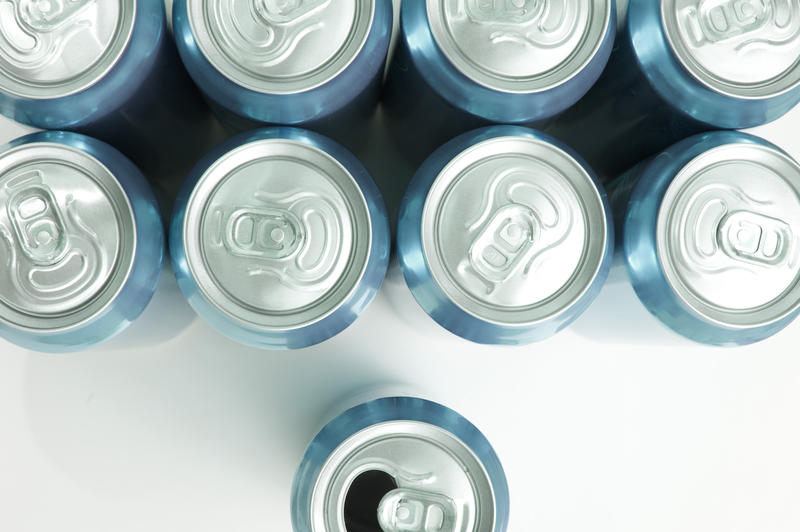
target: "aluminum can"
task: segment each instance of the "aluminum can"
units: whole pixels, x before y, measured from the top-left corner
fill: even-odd
[[[621,33],[606,72],[584,100],[564,114],[546,131],[570,144],[590,162],[604,180],[612,179],[641,161],[694,134],[717,129],[742,129],[758,126],[779,118],[800,102],[800,5],[797,0],[630,0],[627,24]]]
[[[650,312],[679,334],[701,343],[725,346],[747,345],[762,340],[782,330],[800,313],[800,165],[777,147],[764,140],[744,133],[724,131],[700,134],[674,145],[656,157],[637,166],[613,184],[611,196],[620,223],[622,254],[637,295]]]
[[[66,132],[43,132],[21,137],[0,149],[0,337],[26,348],[46,352],[78,351],[95,345],[119,333],[141,314],[153,296],[161,273],[164,251],[164,234],[155,199],[143,175],[130,161],[109,145],[82,135]]]
[[[159,0],[11,0],[0,3],[0,113],[14,120],[37,128],[78,131],[110,143],[127,155],[149,176],[170,176],[188,158],[192,165],[208,149],[198,153],[211,130],[210,112],[182,66],[167,28],[163,2]]]
[[[260,0],[235,2],[220,0],[175,0],[173,10],[173,25],[180,54],[191,76],[209,100],[234,128],[255,127],[252,123],[290,125],[316,129],[338,137],[370,117],[377,103],[392,29],[392,0]]]
[[[427,159],[414,176],[400,207],[398,230],[398,254],[406,281],[419,305],[442,326],[467,340],[488,344],[523,344],[548,338],[571,323],[592,303],[605,281],[613,254],[614,236],[607,196],[590,169],[569,149],[544,134],[519,126],[493,126],[466,133],[443,146]]]
[[[505,532],[508,520],[509,498],[507,483],[501,463],[485,436],[464,417],[442,405],[422,399],[409,397],[383,397],[349,409],[329,423],[312,441],[301,463],[294,481],[291,506],[293,524],[295,532],[334,532],[380,530],[387,532],[425,532],[434,531]]]
[[[203,158],[185,181],[175,205],[170,234],[171,258],[179,286],[196,312],[220,332],[241,343],[270,349],[294,349],[316,344],[341,332],[359,316],[373,298],[385,277],[390,247],[388,216],[380,192],[361,163],[341,146],[316,133],[293,128],[267,128],[235,136]]]
[[[598,79],[610,55],[616,31],[616,5],[614,0],[416,0],[401,5],[401,28],[397,50],[390,69],[384,98],[387,116],[398,141],[409,158],[419,162],[441,144],[468,130],[494,123],[540,124],[577,102]]]

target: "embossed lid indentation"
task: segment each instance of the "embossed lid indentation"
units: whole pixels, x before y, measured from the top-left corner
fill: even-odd
[[[484,321],[512,325],[532,325],[562,313],[583,295],[594,280],[605,257],[607,221],[599,192],[584,168],[568,154],[549,143],[525,137],[500,137],[477,144],[458,155],[443,169],[432,186],[425,203],[422,221],[423,252],[435,281],[449,298],[462,309]]]
[[[371,30],[375,7],[373,0],[187,0],[190,25],[199,47],[206,59],[222,74],[238,85],[257,92],[272,94],[287,94],[304,92],[325,84],[344,70],[361,51]]]
[[[693,77],[706,86],[717,92],[739,98],[769,98],[788,91],[800,84],[800,0],[664,0],[661,5],[661,13],[668,40],[678,59]]]
[[[371,225],[365,199],[358,185],[348,171],[330,155],[316,148],[296,141],[272,139],[252,142],[231,151],[215,162],[201,177],[187,205],[184,238],[188,265],[201,291],[212,304],[231,318],[250,326],[272,331],[303,327],[322,319],[343,304],[360,281],[367,265],[371,243]]]
[[[0,0],[0,91],[24,98],[41,99],[64,97],[84,90],[98,81],[113,67],[126,48],[133,30],[136,8],[136,0]]]
[[[428,20],[436,43],[451,63],[460,71],[474,82],[495,90],[514,93],[528,93],[544,91],[563,84],[582,70],[596,56],[611,22],[611,0],[426,0]]]
[[[665,275],[672,288],[687,305],[704,318],[731,327],[752,327],[775,322],[800,307],[800,165],[781,153],[766,147],[749,144],[730,144],[705,152],[681,169],[665,194],[659,213],[657,229],[658,252]]]
[[[60,144],[36,143],[21,146],[0,155],[0,309],[0,320],[18,328],[52,332],[80,325],[101,313],[116,296],[127,278],[132,265],[136,242],[133,214],[126,195],[110,171],[98,161],[84,152]]]

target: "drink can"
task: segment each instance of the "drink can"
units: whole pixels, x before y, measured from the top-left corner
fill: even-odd
[[[159,0],[53,0],[41,1],[13,0],[0,4],[0,113],[18,122],[42,129],[71,130],[87,134],[112,144],[128,156],[147,174],[169,175],[180,161],[193,158],[193,164],[201,154],[194,151],[210,133],[209,111],[181,64],[167,27],[163,2]]]
[[[742,129],[758,126],[779,118],[800,102],[800,3],[794,0],[761,1],[753,0],[630,0],[626,25],[620,35],[606,72],[585,99],[557,120],[547,131],[568,143],[586,157],[604,179],[613,178],[639,162],[694,134],[717,129]]]
[[[380,530],[387,532],[416,532],[466,530],[480,532],[505,532],[508,520],[509,498],[507,483],[501,463],[485,436],[465,418],[445,406],[419,398],[405,397],[386,397],[361,404],[344,412],[326,425],[310,444],[295,477],[291,505],[293,525],[296,532],[333,532]]]
[[[610,55],[616,31],[616,5],[614,0],[565,0],[557,2],[542,0],[420,0],[402,3],[399,43],[389,73],[385,94],[386,112],[398,140],[409,157],[419,161],[444,142],[465,131],[493,123],[540,124],[576,103],[598,79]]]
[[[701,134],[682,141],[623,175],[612,186],[611,199],[618,217],[622,253],[636,293],[647,309],[669,327],[685,337],[701,343],[728,346],[744,345],[760,341],[782,330],[800,313],[800,165],[777,147],[762,139],[739,132],[720,131]]]
[[[189,73],[215,108],[235,127],[253,127],[253,122],[308,127],[325,130],[346,131],[366,120],[377,104],[392,28],[392,0],[307,0],[232,2],[221,0],[175,0],[173,10],[173,24],[179,51]]]
[[[373,298],[385,277],[390,247],[388,216],[380,192],[361,163],[341,146],[316,133],[293,128],[267,128],[235,136],[201,160],[184,183],[174,209],[170,238],[172,262],[180,288],[199,315],[222,333],[242,343],[272,349],[295,349],[318,343],[339,333],[357,318]]]
[[[94,139],[70,132],[43,132],[22,137],[0,148],[0,295],[0,337],[26,348],[46,352],[79,351],[108,339],[120,332],[139,316],[152,298],[161,273],[164,247],[164,234],[155,199],[141,172],[114,148]]]
[[[594,300],[608,275],[614,242],[613,225],[605,193],[589,167],[570,149],[538,131],[518,126],[493,126],[466,133],[441,147],[423,163],[411,182],[401,205],[398,228],[398,252],[405,279],[417,302],[438,323],[455,334],[474,342],[490,344],[523,344],[548,338],[575,320]]]

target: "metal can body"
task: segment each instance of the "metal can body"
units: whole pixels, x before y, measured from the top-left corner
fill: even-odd
[[[175,206],[170,233],[171,260],[181,289],[198,314],[225,335],[244,344],[273,349],[293,349],[313,345],[334,336],[350,325],[370,303],[385,277],[390,247],[388,217],[379,190],[359,161],[339,145],[318,134],[294,128],[267,128],[235,136],[202,159],[185,181]]]
[[[392,0],[355,0],[339,3],[326,0],[281,3],[269,2],[253,3],[257,8],[231,6],[218,1],[176,0],[173,9],[173,25],[180,54],[191,76],[216,108],[257,124],[290,125],[321,130],[325,133],[346,131],[365,121],[376,106],[391,35],[392,19]]]
[[[490,443],[480,431],[461,415],[441,405],[422,399],[406,397],[387,397],[365,403],[348,410],[331,421],[311,442],[295,477],[291,506],[294,530],[298,532],[343,532],[347,530],[377,530],[377,525],[388,532],[424,532],[428,530],[455,530],[456,523],[460,523],[460,530],[475,532],[505,532],[508,521],[509,501],[508,488],[503,468]],[[361,508],[351,516],[347,492],[358,490],[359,481],[371,475],[386,477],[382,484],[373,483],[369,496],[374,499],[375,507]]]
[[[573,152],[546,135],[521,126],[493,126],[464,134],[443,146],[424,162],[411,182],[401,205],[398,228],[398,252],[405,279],[417,302],[438,323],[455,334],[474,342],[492,344],[523,344],[548,338],[575,320],[593,302],[608,275],[614,242],[613,226],[605,193],[589,168]]]
[[[3,204],[0,227],[3,268],[0,284],[0,336],[29,349],[48,352],[64,352],[85,349],[116,335],[141,314],[154,294],[162,268],[164,249],[164,234],[155,199],[141,172],[114,148],[94,139],[69,132],[43,132],[22,137],[0,149],[0,196]]]
[[[398,139],[407,154],[418,162],[443,143],[462,132],[492,123],[540,124],[571,106],[583,96],[599,77],[610,55],[616,31],[616,4],[608,1],[569,1],[558,7],[544,2],[477,2],[473,0],[429,0],[403,3],[401,10],[401,29],[396,53],[390,68],[384,99],[386,111]]]
[[[116,0],[106,3],[59,0],[41,5],[17,1],[4,4],[0,44],[0,113],[22,123],[44,129],[67,129],[90,135],[110,143],[125,153],[147,174],[168,174],[175,170],[175,161],[200,156],[194,152],[210,133],[209,110],[181,65],[166,25],[163,1],[157,0]]]
[[[765,339],[786,327],[800,312],[800,200],[800,166],[782,151],[762,139],[738,132],[710,132],[686,139],[622,176],[613,186],[611,196],[622,228],[621,249],[635,291],[648,310],[674,331],[697,342],[726,346],[745,345]]]
[[[714,129],[743,129],[765,124],[782,116],[800,102],[800,65],[795,61],[800,53],[800,6],[790,1],[770,3],[747,1],[698,2],[631,0],[626,25],[620,34],[606,72],[583,100],[556,120],[546,131],[570,144],[592,164],[604,179],[613,178],[637,163],[689,136]]]

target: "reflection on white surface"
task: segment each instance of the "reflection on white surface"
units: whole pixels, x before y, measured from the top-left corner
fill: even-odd
[[[0,530],[17,532],[162,531],[289,531],[289,497],[293,473],[311,436],[345,395],[378,382],[409,382],[418,391],[463,413],[486,434],[506,467],[512,499],[511,532],[547,531],[642,532],[795,532],[800,529],[800,355],[800,322],[761,344],[735,350],[696,346],[665,329],[645,311],[618,269],[596,303],[571,329],[546,342],[519,348],[491,348],[470,344],[440,329],[415,303],[395,262],[379,295],[361,319],[334,340],[299,352],[266,352],[235,345],[195,318],[167,272],[153,303],[142,318],[110,344],[85,353],[61,356],[32,354],[0,340]],[[756,132],[800,158],[800,108],[791,115]],[[379,177],[396,206],[408,172],[388,158]],[[0,143],[29,131],[0,118]]]

